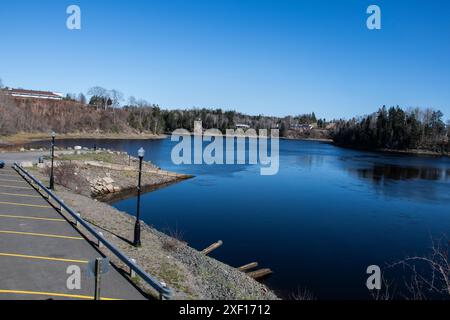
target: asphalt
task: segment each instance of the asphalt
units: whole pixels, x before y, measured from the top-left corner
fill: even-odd
[[[96,249],[95,245],[86,240],[77,230],[74,225],[69,222],[57,211],[34,189],[17,173],[11,168],[0,169],[0,300],[89,300],[94,298],[95,279],[89,271],[89,262],[102,257],[101,253]],[[142,293],[125,277],[109,264],[109,271],[101,277],[101,299],[138,300],[145,299]],[[73,273],[68,273],[75,266],[81,270],[81,289],[71,289],[67,282]]]

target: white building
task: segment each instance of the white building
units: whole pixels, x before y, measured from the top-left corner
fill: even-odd
[[[31,90],[17,89],[7,88],[7,93],[13,97],[24,98],[46,99],[49,100],[63,100],[64,95],[60,93],[53,92],[47,91],[37,91]]]

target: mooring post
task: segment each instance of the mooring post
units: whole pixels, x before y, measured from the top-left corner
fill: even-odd
[[[223,241],[219,240],[219,241],[213,244],[207,248],[202,251],[203,254],[207,255],[209,254],[223,245]]]

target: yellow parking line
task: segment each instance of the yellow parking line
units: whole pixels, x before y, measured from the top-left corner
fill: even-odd
[[[0,217],[5,218],[14,218],[21,219],[38,220],[47,221],[62,222],[66,222],[66,220],[62,219],[52,218],[48,218],[32,217],[22,216],[10,215],[6,215],[0,214]]]
[[[14,186],[0,185],[0,187],[7,188],[19,189],[34,190],[33,188],[29,187]]]
[[[29,291],[7,290],[0,290],[0,294],[7,294],[28,295],[35,295],[53,297],[59,297],[76,299],[93,300],[95,300],[93,296],[78,295],[64,294],[60,293],[42,292]],[[102,296],[101,300],[108,301],[119,300],[123,300],[121,299],[107,298],[103,297]]]
[[[57,238],[75,240],[84,240],[84,238],[80,237],[65,236],[59,235],[47,234],[31,233],[25,232],[9,231],[5,230],[5,231],[0,230],[0,234],[8,234],[25,235],[42,237]]]
[[[90,262],[83,260],[67,259],[38,256],[24,255],[20,254],[0,253],[0,257],[7,257],[20,258],[38,260],[43,260],[61,262],[75,263],[86,264]]]
[[[33,207],[42,208],[53,208],[50,206],[40,205],[26,204],[10,202],[0,202],[0,204],[6,205],[17,206]]]
[[[8,193],[4,193],[0,192],[0,195],[4,195],[11,196],[20,197],[37,198],[42,198],[42,196],[31,195],[23,194]]]

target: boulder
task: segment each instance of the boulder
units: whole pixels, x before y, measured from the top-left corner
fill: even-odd
[[[104,179],[103,177],[103,180],[107,185],[115,183],[114,182],[114,180],[113,179],[109,177],[105,177]]]
[[[21,166],[24,168],[32,168],[33,166],[33,162],[29,161],[25,161],[21,163]]]

